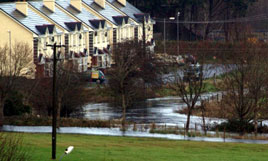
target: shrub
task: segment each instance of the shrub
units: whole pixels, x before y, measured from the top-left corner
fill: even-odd
[[[21,115],[26,113],[30,113],[31,111],[31,110],[30,106],[24,105],[23,102],[23,95],[17,92],[12,91],[7,100],[5,101],[4,106],[4,115],[7,116]]]
[[[214,130],[218,129],[220,131],[224,131],[224,128],[226,132],[232,132],[243,133],[248,132],[246,133],[254,132],[254,125],[252,123],[245,121],[240,121],[236,119],[233,119],[229,120],[213,127],[212,126],[212,130]]]
[[[10,135],[0,134],[0,160],[3,161],[25,161],[29,160],[29,156],[27,152],[21,148],[22,144],[22,140],[20,136],[18,136]]]

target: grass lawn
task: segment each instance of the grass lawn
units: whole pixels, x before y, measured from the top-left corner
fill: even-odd
[[[100,136],[78,135],[57,135],[57,161],[63,153],[65,148],[71,145],[75,147],[72,153],[65,157],[62,161],[268,161],[268,145],[247,144],[231,143],[215,143],[201,142],[179,141],[159,139],[147,138],[117,137]],[[47,134],[20,134],[24,139],[24,148],[30,151],[32,161],[46,161],[51,160],[51,136]],[[8,133],[8,135],[14,135],[14,133]]]

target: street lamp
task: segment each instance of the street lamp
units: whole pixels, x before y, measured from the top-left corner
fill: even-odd
[[[9,39],[10,53],[10,76],[11,74],[11,51],[12,53],[11,48],[11,31],[9,30],[7,31],[9,35]]]
[[[71,153],[74,148],[73,146],[69,146],[65,151],[63,155],[61,156],[59,161],[61,161],[65,155],[67,155]]]
[[[179,20],[180,12],[178,12],[177,15],[177,53],[179,56]]]

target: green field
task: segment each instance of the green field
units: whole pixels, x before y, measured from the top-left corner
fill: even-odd
[[[233,143],[214,143],[202,142],[180,141],[146,138],[116,137],[99,136],[79,135],[57,135],[57,161],[63,153],[65,148],[71,145],[75,147],[72,153],[65,157],[62,161],[268,161],[268,145],[247,144]],[[46,161],[51,160],[51,136],[47,134],[20,134],[24,139],[23,149],[30,151],[32,161]],[[9,135],[14,135],[14,133],[10,133]]]

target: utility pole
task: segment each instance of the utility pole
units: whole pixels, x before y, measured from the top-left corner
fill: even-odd
[[[57,91],[56,87],[57,73],[57,62],[58,60],[56,54],[56,48],[58,47],[62,47],[65,45],[57,45],[56,42],[52,45],[46,45],[53,48],[53,77],[52,98],[53,117],[52,120],[52,159],[55,160],[56,158],[56,137],[57,119]]]

